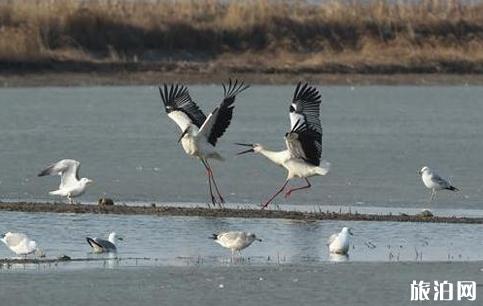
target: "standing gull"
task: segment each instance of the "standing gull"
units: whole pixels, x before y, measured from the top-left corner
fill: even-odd
[[[116,237],[116,233],[112,231],[109,235],[108,240],[106,240],[99,238],[95,237],[95,238],[86,237],[86,239],[88,243],[92,248],[95,254],[96,253],[102,253],[117,252],[117,248],[115,244],[115,240],[124,240],[120,237]]]
[[[225,232],[214,234],[209,238],[214,240],[223,247],[230,249],[232,252],[233,257],[236,251],[241,255],[241,251],[249,246],[256,240],[261,242],[262,240],[252,233],[231,231],[233,232]]]
[[[251,152],[257,153],[262,155],[276,164],[285,168],[288,172],[287,178],[279,190],[267,201],[262,206],[263,209],[268,206],[274,198],[284,190],[290,180],[297,177],[302,178],[306,181],[307,185],[300,187],[290,189],[285,193],[285,197],[289,197],[293,191],[310,188],[311,186],[308,178],[314,176],[321,176],[327,174],[330,167],[330,163],[321,160],[322,148],[322,129],[319,117],[321,100],[321,96],[318,90],[314,87],[299,82],[296,87],[292,101],[289,108],[289,112],[291,126],[289,132],[285,134],[285,140],[287,149],[279,152],[268,150],[259,144],[247,144],[237,143],[238,145],[251,147],[248,150],[238,153],[238,155]]]
[[[212,182],[219,198],[220,207],[225,201],[219,190],[215,180],[212,168],[207,159],[223,160],[222,156],[215,150],[215,148],[218,138],[222,136],[230,124],[233,114],[234,104],[236,95],[250,87],[242,82],[228,80],[230,81],[228,85],[223,84],[224,94],[224,98],[220,105],[207,116],[202,112],[198,106],[192,99],[188,91],[187,87],[178,84],[169,86],[165,83],[159,90],[167,114],[179,127],[182,133],[178,140],[187,154],[198,158],[201,162],[207,171],[209,190],[212,204],[216,206],[216,200],[212,188]]]
[[[350,240],[350,239],[349,235],[353,235],[350,228],[344,226],[341,232],[332,234],[329,239],[327,243],[329,250],[330,253],[337,254],[347,255],[349,250]]]
[[[73,198],[82,195],[85,191],[88,185],[92,183],[93,181],[87,178],[79,178],[79,174],[80,162],[70,159],[64,159],[52,164],[38,174],[39,177],[49,175],[57,175],[61,176],[61,182],[59,186],[58,190],[52,191],[48,193],[52,195],[57,195],[67,197],[70,203],[73,204]]]
[[[441,177],[427,166],[425,166],[418,172],[421,176],[423,182],[426,187],[431,190],[431,194],[429,202],[430,202],[435,198],[436,191],[444,189],[454,191],[459,191],[459,189],[453,186],[446,180]]]
[[[37,246],[36,242],[32,240],[26,235],[22,233],[17,233],[7,232],[0,237],[2,237],[0,240],[12,251],[16,254],[25,256],[33,253],[37,251]]]

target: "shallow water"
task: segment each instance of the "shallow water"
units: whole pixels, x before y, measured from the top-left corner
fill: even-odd
[[[466,261],[483,260],[483,246],[474,240],[483,229],[483,225],[414,223],[325,221],[306,222],[276,219],[252,219],[189,217],[119,216],[80,214],[66,214],[5,212],[0,215],[0,232],[13,231],[20,231],[28,233],[46,253],[48,258],[55,258],[64,254],[74,258],[113,258],[108,256],[92,254],[90,248],[85,240],[86,236],[107,236],[109,231],[114,230],[125,239],[118,242],[118,256],[122,262],[110,262],[111,266],[184,266],[189,265],[226,266],[233,264],[229,250],[224,249],[208,238],[213,233],[226,230],[243,230],[256,233],[263,239],[243,251],[242,261],[253,265],[300,264],[311,262],[346,261],[354,262],[369,261],[375,262],[392,261]],[[339,230],[344,226],[350,226],[354,234],[349,258],[328,256],[326,241],[331,234]],[[59,264],[60,268],[70,268],[103,267],[107,263],[103,261]],[[0,245],[0,259],[14,256],[5,246]],[[38,269],[37,265],[17,265],[9,268]]]
[[[120,201],[203,202],[208,201],[205,175],[201,164],[187,157],[176,142],[180,131],[162,111],[157,87],[82,87],[78,88],[22,88],[0,89],[0,193],[3,199],[53,200],[46,192],[56,189],[58,178],[36,178],[37,172],[47,164],[61,158],[70,157],[82,161],[81,175],[92,178],[97,182],[81,200],[93,202],[103,194]],[[277,203],[337,205],[352,206],[426,207],[429,193],[423,186],[417,173],[421,166],[427,164],[436,168],[463,190],[459,193],[439,192],[432,208],[480,208],[483,194],[481,169],[483,165],[483,123],[481,119],[483,87],[447,87],[369,86],[365,87],[319,86],[324,95],[322,117],[324,132],[324,157],[333,164],[332,172],[327,176],[312,179],[313,187],[309,192],[296,192],[290,200],[278,199]],[[254,86],[239,96],[232,125],[217,145],[228,162],[214,164],[215,173],[228,201],[234,203],[258,203],[269,196],[284,180],[286,173],[259,156],[233,157],[238,149],[233,142],[260,142],[273,149],[283,149],[283,136],[288,127],[288,102],[293,86]],[[214,108],[222,93],[221,86],[190,86],[191,94],[205,112]]]

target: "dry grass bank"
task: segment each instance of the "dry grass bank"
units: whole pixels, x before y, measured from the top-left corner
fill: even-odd
[[[416,73],[420,72],[483,73],[483,2],[458,0],[386,1],[327,1],[317,4],[301,1],[250,0],[244,1],[203,0],[199,1],[87,0],[2,0],[0,4],[0,68],[11,69],[94,69],[151,69],[151,63],[155,62],[155,70],[181,70],[185,67],[195,70],[209,71],[311,73]]]

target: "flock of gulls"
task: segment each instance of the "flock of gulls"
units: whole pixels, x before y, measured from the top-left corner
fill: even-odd
[[[322,159],[322,128],[320,120],[321,95],[317,88],[306,83],[298,82],[289,106],[290,127],[285,136],[286,149],[282,151],[272,151],[257,143],[250,144],[242,143],[236,144],[248,148],[237,155],[249,153],[260,154],[272,162],[286,169],[288,173],[284,182],[269,199],[260,204],[262,209],[266,208],[279,194],[286,190],[289,181],[295,178],[303,179],[307,185],[291,188],[285,192],[285,197],[289,197],[294,191],[311,188],[310,177],[326,175],[330,169],[330,163]],[[225,160],[216,150],[216,143],[229,126],[233,117],[235,99],[237,95],[249,88],[245,83],[229,80],[228,84],[222,84],[224,94],[221,104],[206,116],[192,99],[186,86],[178,84],[165,84],[158,89],[167,115],[177,124],[181,131],[178,141],[187,154],[200,160],[207,173],[211,205],[223,207],[225,200],[216,182],[213,170],[209,160]],[[37,176],[60,175],[61,181],[58,189],[49,194],[67,198],[72,205],[75,198],[84,193],[93,180],[79,177],[80,162],[72,159],[65,159],[50,165],[39,173]],[[241,232],[225,232],[216,234],[211,237],[217,243],[231,251],[233,256],[249,246],[255,241],[263,241],[253,233]],[[17,255],[42,254],[36,243],[25,234],[7,232],[0,240]],[[423,183],[431,192],[430,203],[434,198],[437,190],[459,191],[450,183],[425,165],[419,172]],[[329,253],[348,255],[351,230],[345,226],[340,232],[331,235],[327,243]],[[113,232],[107,240],[87,237],[87,242],[95,253],[116,252],[116,239],[123,240]]]

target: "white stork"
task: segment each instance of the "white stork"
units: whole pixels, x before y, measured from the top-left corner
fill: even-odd
[[[309,177],[327,174],[331,164],[325,161],[320,162],[322,150],[322,129],[319,117],[321,100],[321,96],[316,88],[299,82],[296,87],[292,101],[289,109],[291,126],[289,132],[285,134],[285,140],[287,149],[279,152],[268,150],[259,144],[249,144],[237,143],[238,145],[251,147],[248,150],[238,153],[238,155],[251,152],[261,154],[276,164],[284,168],[289,172],[286,180],[280,189],[267,201],[262,205],[262,209],[268,206],[274,198],[284,190],[290,180],[294,178],[302,178],[306,181],[307,185],[300,187],[290,189],[285,193],[285,197],[289,197],[293,191],[310,188]]]
[[[224,93],[224,97],[219,107],[216,108],[206,117],[191,97],[186,86],[177,84],[167,85],[158,88],[167,114],[181,129],[182,133],[178,140],[187,154],[198,158],[207,170],[208,182],[212,204],[216,206],[216,200],[212,188],[212,182],[219,198],[219,202],[220,208],[225,201],[219,190],[215,180],[213,172],[208,160],[209,159],[223,160],[223,157],[217,152],[215,148],[218,138],[222,136],[228,127],[232,119],[235,99],[237,94],[247,89],[250,86],[236,80],[234,82],[230,79],[228,85],[223,84]]]

